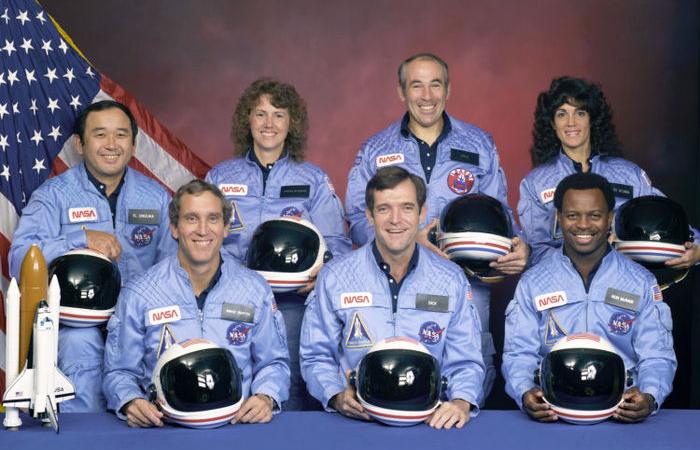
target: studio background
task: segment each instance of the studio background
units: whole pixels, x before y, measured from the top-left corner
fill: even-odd
[[[211,166],[233,155],[229,134],[232,111],[242,90],[259,76],[271,76],[293,84],[307,102],[311,122],[306,158],[328,172],[339,194],[344,197],[347,174],[363,141],[401,116],[405,110],[396,93],[397,66],[406,56],[426,50],[444,58],[450,66],[451,93],[446,110],[456,117],[486,129],[494,136],[507,177],[511,207],[517,204],[519,182],[530,169],[529,148],[536,95],[557,75],[580,76],[600,83],[614,110],[614,120],[627,157],[646,170],[656,187],[683,204],[696,227],[700,226],[700,163],[698,73],[700,12],[697,1],[645,0],[520,0],[467,1],[305,0],[228,1],[224,0],[41,0],[42,5],[68,33],[93,65],[136,96],[159,120]],[[667,407],[700,408],[700,378],[700,277],[697,267],[684,283],[663,293],[672,308],[679,368]],[[516,283],[512,281],[496,287],[492,301],[492,327],[498,348],[502,348],[503,312]],[[486,405],[493,408],[511,408],[515,404],[504,395],[500,379]]]

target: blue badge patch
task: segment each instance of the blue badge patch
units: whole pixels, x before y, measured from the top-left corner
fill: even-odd
[[[345,343],[345,348],[354,348],[369,347],[373,345],[373,340],[369,330],[362,320],[358,312],[355,312],[352,317],[351,324]]]
[[[610,332],[617,335],[626,335],[630,330],[634,321],[634,317],[626,313],[622,312],[616,312],[611,315],[608,325]]]
[[[429,321],[422,324],[418,333],[420,341],[425,344],[433,345],[439,343],[441,339],[443,333],[445,329],[440,327],[437,323],[432,321]]]
[[[555,317],[553,312],[549,311],[546,324],[545,331],[545,336],[544,341],[546,346],[552,346],[558,341],[567,335],[566,331],[558,322]]]
[[[226,337],[230,345],[241,345],[245,344],[252,328],[252,325],[240,322],[233,322],[228,328],[226,333]]]
[[[283,217],[293,217],[302,218],[303,212],[297,208],[293,206],[288,206],[290,207],[286,207],[281,211],[280,216]]]
[[[150,244],[152,240],[155,230],[155,228],[151,228],[146,226],[141,225],[136,227],[132,231],[131,238],[131,242],[134,247],[141,248],[146,246]]]
[[[449,172],[447,181],[449,189],[453,192],[459,195],[463,195],[467,193],[472,189],[475,179],[471,172],[462,168],[458,168]]]
[[[230,202],[232,207],[232,214],[231,219],[229,225],[229,232],[234,232],[243,228],[244,226],[241,215],[240,214],[237,205],[235,201],[231,200]]]

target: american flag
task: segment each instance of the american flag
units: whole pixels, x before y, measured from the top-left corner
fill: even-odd
[[[61,173],[81,160],[70,139],[75,119],[80,110],[96,100],[113,99],[126,104],[134,114],[139,125],[135,155],[130,166],[154,178],[172,192],[194,177],[203,178],[209,167],[168,131],[135,99],[120,86],[96,70],[73,44],[70,38],[36,2],[29,0],[0,0],[0,261],[2,292],[6,292],[9,281],[7,258],[13,234],[24,206],[34,190],[49,177]],[[0,295],[0,396],[4,391],[4,369],[5,329],[4,304]]]

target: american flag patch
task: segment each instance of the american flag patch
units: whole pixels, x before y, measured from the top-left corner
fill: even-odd
[[[652,294],[654,301],[658,302],[663,300],[663,297],[660,289],[658,285],[654,285],[652,288]]]
[[[473,299],[473,295],[472,291],[471,286],[467,286],[467,290],[466,297],[467,301],[472,301]]]

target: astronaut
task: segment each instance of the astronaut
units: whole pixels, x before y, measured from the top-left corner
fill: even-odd
[[[427,209],[422,229],[417,238],[418,242],[442,256],[447,256],[429,241],[428,235],[436,226],[441,212],[451,200],[468,193],[483,193],[495,198],[507,206],[507,190],[505,177],[491,136],[476,126],[459,121],[445,113],[445,106],[450,92],[448,66],[441,58],[428,53],[420,53],[412,56],[400,64],[398,71],[399,84],[396,90],[407,111],[403,118],[367,140],[360,149],[349,175],[345,201],[348,219],[350,223],[349,234],[354,244],[361,246],[372,240],[374,230],[365,215],[364,191],[368,181],[380,167],[397,165],[422,178],[428,187]],[[486,366],[485,397],[490,392],[495,376],[493,361],[495,349],[489,327],[490,287],[475,278],[471,278],[470,282],[483,329],[482,350]],[[519,274],[525,267],[529,252],[528,246],[517,236],[512,242],[512,251],[491,263],[491,267],[507,275]]]
[[[484,367],[480,351],[480,325],[468,281],[459,268],[416,243],[419,226],[425,219],[425,185],[420,178],[399,167],[388,167],[379,170],[366,186],[367,219],[374,229],[374,239],[359,249],[341,258],[334,258],[320,271],[316,286],[309,298],[302,328],[300,353],[301,369],[310,393],[330,411],[337,411],[349,417],[368,420],[368,416],[343,374],[356,366],[373,344],[388,337],[403,336],[422,342],[439,362],[448,382],[447,400],[426,422],[434,428],[461,428],[477,411],[483,388]]]
[[[544,258],[547,253],[557,253],[562,244],[560,230],[555,218],[555,209],[552,201],[556,186],[565,176],[578,172],[590,172],[602,175],[610,181],[615,197],[615,210],[632,198],[647,195],[664,195],[653,186],[647,174],[635,164],[623,158],[621,149],[612,120],[612,110],[599,86],[579,78],[560,77],[552,80],[549,89],[538,96],[533,127],[533,144],[530,151],[534,169],[521,181],[518,213],[525,237],[532,249],[531,264],[535,264]],[[700,232],[695,231],[695,242],[686,243],[686,253],[681,257],[670,260],[665,265],[677,269],[686,269],[700,261]]]
[[[83,158],[83,162],[54,178],[48,180],[35,190],[23,211],[13,241],[9,256],[11,276],[17,277],[23,257],[31,244],[39,244],[48,264],[72,249],[87,248],[100,252],[117,263],[123,281],[144,271],[160,260],[176,251],[177,245],[169,233],[167,210],[169,195],[157,182],[126,166],[134,153],[138,128],[135,119],[127,107],[115,101],[105,100],[90,105],[77,116],[74,140],[78,152]],[[61,327],[59,334],[58,366],[72,381],[76,388],[76,398],[61,404],[61,412],[96,412],[105,410],[105,401],[101,388],[102,366],[104,343],[101,329]]]
[[[224,248],[245,265],[246,254],[256,227],[262,222],[282,216],[295,216],[312,222],[320,231],[333,255],[339,256],[350,251],[351,244],[345,233],[344,211],[327,174],[322,169],[304,160],[308,124],[306,105],[293,86],[265,77],[253,82],[242,94],[235,109],[231,135],[234,143],[235,158],[224,161],[210,170],[205,180],[218,186],[233,207],[233,214]],[[304,309],[304,296],[313,288],[313,281],[299,290],[299,294],[277,294],[276,299],[287,325],[292,374],[292,384],[289,401],[285,405],[285,409],[297,410],[318,409],[318,405],[308,397],[298,366],[298,351],[299,335]]]
[[[558,340],[570,334],[586,332],[605,337],[616,349],[633,376],[634,386],[626,391],[621,404],[612,417],[622,422],[637,422],[656,412],[670,392],[677,364],[673,347],[671,313],[652,274],[641,266],[611,248],[608,239],[615,201],[614,190],[604,177],[589,173],[577,173],[564,178],[555,190],[554,201],[563,236],[563,248],[547,255],[542,261],[525,272],[506,311],[505,340],[502,370],[506,383],[506,391],[529,416],[538,421],[551,422],[558,418],[543,398],[543,391],[533,383],[533,374],[541,360]]]
[[[269,422],[289,393],[289,365],[284,324],[270,289],[262,277],[241,265],[229,254],[220,250],[228,229],[232,207],[215,186],[195,179],[179,189],[169,207],[170,227],[173,236],[178,242],[178,252],[132,280],[122,289],[115,313],[109,322],[105,356],[104,390],[109,408],[133,427],[162,426],[162,413],[147,398],[145,391],[156,363],[161,342],[169,336],[179,341],[199,337],[207,339],[230,351],[242,372],[244,393],[247,397],[233,422],[250,423]]]

